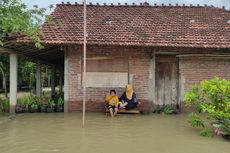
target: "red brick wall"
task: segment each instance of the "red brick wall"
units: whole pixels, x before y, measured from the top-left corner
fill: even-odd
[[[150,104],[148,92],[149,71],[151,52],[151,50],[139,47],[129,47],[95,46],[87,46],[87,57],[104,56],[118,56],[127,57],[131,56],[131,63],[130,72],[132,76],[133,80],[132,80],[135,92],[136,92],[139,100],[146,102],[145,106],[142,106],[145,110],[149,108],[150,110]],[[207,58],[189,57],[184,58],[180,58],[179,63],[179,71],[185,82],[182,85],[185,91],[189,89],[194,83],[198,83],[202,80],[206,79],[210,79],[215,76],[218,76],[223,78],[230,79],[230,60],[228,59]],[[82,63],[81,59],[83,50],[82,47],[73,46],[68,48],[69,68],[69,111],[76,111],[82,109],[82,88],[81,83]],[[104,111],[104,100],[106,93],[108,93],[111,88],[87,88],[86,107],[86,111]],[[194,50],[190,49],[162,48],[161,51],[172,52],[177,52],[178,54],[191,53],[200,53],[200,50]],[[118,95],[121,95],[125,88],[115,88]],[[202,50],[203,53],[209,53],[209,50]],[[218,51],[212,50],[211,52],[220,52]]]
[[[144,101],[148,101],[148,82],[150,58],[151,53],[150,51],[146,51],[142,48],[134,47],[127,48],[121,47],[110,47],[88,46],[87,51],[87,57],[102,56],[118,56],[127,57],[131,56],[131,63],[130,72],[133,77],[132,78],[133,86],[139,100]],[[83,93],[81,85],[81,80],[82,64],[81,60],[82,56],[82,48],[76,46],[74,47],[69,47],[68,52],[70,70],[69,74],[69,111],[74,111],[81,110],[82,106],[82,93]],[[101,111],[105,108],[103,106],[106,93],[108,93],[111,88],[87,88],[86,105],[86,111]],[[121,95],[125,88],[115,88],[118,95]]]
[[[204,58],[194,57],[191,57],[189,58],[180,59],[179,62],[179,68],[181,76],[183,76],[185,81],[183,85],[185,90],[186,91],[190,89],[192,85],[198,83],[203,80],[208,79],[210,79],[216,76],[219,77],[230,80],[230,60],[228,59],[221,59],[208,57]]]

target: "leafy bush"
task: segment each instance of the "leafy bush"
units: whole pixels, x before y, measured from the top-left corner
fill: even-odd
[[[34,109],[38,109],[40,104],[40,99],[35,95],[30,94],[32,95],[22,97],[20,98],[19,99],[17,104],[22,105],[20,106],[26,107],[26,108],[28,112],[29,107]]]
[[[187,92],[184,97],[186,107],[193,107],[199,112],[207,112],[210,118],[215,120],[218,119],[230,118],[230,81],[229,81],[222,79],[215,77],[217,78],[215,78],[211,80],[205,80],[200,83],[200,85],[195,85],[193,86],[191,91]]]
[[[177,114],[178,113],[175,107],[171,105],[166,105],[163,110],[164,113],[167,114]]]
[[[17,102],[18,105],[26,107],[27,103],[28,96],[22,96],[24,97],[20,97]]]
[[[200,115],[195,114],[197,113],[192,113],[189,118],[189,121],[188,121],[192,127],[200,127],[205,128],[204,122],[203,122],[199,116]]]
[[[48,10],[44,8],[40,8],[36,5],[34,5],[32,9],[29,9],[25,3],[24,3],[20,0],[2,0],[0,3],[1,18],[0,19],[0,46],[4,46],[4,38],[8,36],[10,34],[24,34],[28,36],[29,36],[29,38],[35,42],[35,46],[39,48],[40,48],[44,47],[41,45],[39,36],[42,32],[40,26],[42,23],[42,19],[45,18],[48,22],[51,18],[47,16],[45,11]],[[50,6],[51,9],[54,6]]]
[[[28,104],[29,107],[30,105],[30,108],[34,109],[38,109],[40,105],[40,99],[35,95],[30,95],[27,100]]]
[[[217,122],[218,120],[218,124],[225,127],[221,130],[225,131],[230,128],[230,124],[228,124],[228,120],[230,119],[230,81],[216,77],[210,80],[206,80],[202,81],[199,85],[194,85],[191,90],[191,91],[187,92],[184,97],[185,105],[186,107],[191,108],[195,108],[196,111],[200,113],[202,112],[208,114],[208,119],[212,122]],[[193,127],[194,126],[196,125],[204,128],[205,127],[202,120],[200,119],[198,115],[193,113],[190,117],[190,123]],[[207,130],[202,130],[201,135],[205,136],[209,136],[209,134],[207,134]]]
[[[213,126],[216,128],[220,129],[221,130],[223,135],[227,135],[230,136],[230,119],[228,118],[225,119],[216,121],[217,122],[213,122]]]
[[[190,91],[186,93],[185,94],[184,96],[185,106],[189,108],[191,107],[195,108],[198,112],[201,112],[201,107],[200,105],[202,101],[200,96],[199,87],[198,85],[193,85],[191,91]]]
[[[54,108],[55,104],[54,100],[51,98],[48,100],[48,107],[50,108]]]
[[[4,99],[3,102],[2,106],[3,108],[3,112],[8,113],[10,108],[10,103],[9,99]]]
[[[60,97],[58,100],[57,105],[62,106],[64,104],[64,100]]]
[[[201,130],[199,134],[201,135],[199,136],[209,137],[213,137],[213,133],[212,129],[206,128],[205,128]]]
[[[168,115],[171,114],[178,114],[179,110],[178,112],[178,106],[176,105],[171,105],[173,104],[170,105],[156,106],[153,111],[153,113],[159,113],[157,114],[163,113]],[[64,104],[64,101],[63,102]]]
[[[33,109],[38,109],[39,107],[39,105],[35,103],[34,103],[29,106]]]

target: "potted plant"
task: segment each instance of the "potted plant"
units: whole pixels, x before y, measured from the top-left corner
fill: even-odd
[[[29,107],[29,111],[30,113],[34,113],[39,112],[39,105],[36,103],[32,103]]]
[[[42,98],[41,101],[40,112],[47,112],[48,104],[48,99],[46,98]]]
[[[53,99],[50,98],[48,101],[47,113],[55,112],[54,111],[55,103]]]
[[[40,106],[39,102],[39,98],[38,97],[34,95],[30,95],[27,100],[27,104],[28,112],[32,113],[39,112],[39,106]]]
[[[62,98],[60,97],[57,102],[56,106],[55,107],[55,111],[58,112],[63,112],[64,110],[64,102]]]
[[[18,113],[26,113],[27,111],[26,107],[27,101],[27,97],[22,97],[18,99],[15,110],[17,114]]]

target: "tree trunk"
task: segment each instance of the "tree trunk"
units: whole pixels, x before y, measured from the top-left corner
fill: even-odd
[[[1,65],[0,66],[0,70],[2,74],[3,82],[3,86],[5,93],[5,97],[8,98],[7,91],[7,81],[6,83],[7,79],[6,81],[6,76],[4,71]]]
[[[48,75],[48,86],[49,88],[51,83],[50,82],[51,78],[49,72]]]
[[[45,87],[48,87],[49,85],[48,74],[49,76],[48,71],[48,67],[46,66],[45,76],[44,80],[45,84]]]
[[[32,93],[32,71],[30,74],[29,81],[29,85],[30,93]]]

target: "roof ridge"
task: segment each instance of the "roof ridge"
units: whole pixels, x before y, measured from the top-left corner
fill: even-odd
[[[144,3],[138,3],[140,4],[132,3],[133,4],[123,3],[125,4],[117,3],[118,4],[110,3],[111,4],[103,3],[104,4],[96,3],[94,4],[91,2],[88,3],[87,6],[97,6],[104,7],[102,6],[111,7],[163,7],[180,8],[212,8],[224,10],[230,11],[230,9],[226,9],[225,6],[219,7],[217,7],[213,5],[206,5],[208,4],[201,5],[199,4],[195,5],[191,4],[189,5],[184,4],[180,5],[177,3],[174,4],[174,5],[170,3],[166,4],[165,3],[161,3],[161,5],[160,5],[156,3],[155,3],[152,5],[145,1]],[[56,5],[60,6],[62,5],[69,6],[67,5],[72,6],[82,6],[84,3],[85,2],[81,3],[74,2],[76,3],[65,2],[67,3],[63,2]]]

